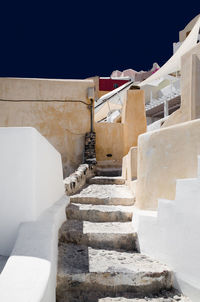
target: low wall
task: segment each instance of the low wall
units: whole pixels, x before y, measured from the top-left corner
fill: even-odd
[[[114,160],[120,160],[121,162],[123,155],[123,124],[119,123],[95,123],[96,141],[96,157],[97,161]],[[106,156],[110,154],[111,156]]]
[[[137,147],[131,147],[127,155],[123,157],[122,168],[122,178],[123,178],[128,182],[126,183],[130,184],[130,182],[137,178]]]
[[[87,180],[95,176],[95,170],[96,166],[93,164],[83,164],[79,166],[77,170],[64,180],[65,190],[66,195],[71,195],[76,193],[82,189],[86,184]]]
[[[21,222],[35,220],[48,208],[63,196],[64,192],[64,187],[62,173],[62,163],[60,154],[57,151],[44,137],[40,135],[38,131],[33,128],[0,128],[0,142],[1,146],[0,151],[0,193],[1,197],[0,210],[0,255],[9,256],[13,248],[17,235],[19,226]]]
[[[61,225],[66,220],[65,209],[69,202],[69,198],[65,196],[62,198],[46,211],[34,222],[28,222],[21,224],[14,248],[0,276],[0,301],[7,302],[19,301],[24,302],[30,301],[37,302],[56,302],[56,296],[57,259],[58,251],[58,232]]]
[[[157,202],[158,198],[174,199],[176,190],[176,179],[179,178],[197,177],[197,155],[200,154],[200,119],[199,119],[158,130],[149,132],[139,136],[138,145],[138,160],[136,198],[136,206],[141,209],[148,210],[157,210]]]
[[[80,102],[81,101],[90,104],[88,97],[88,88],[95,86],[93,80],[61,80],[39,79],[0,78],[0,127],[34,127],[43,135],[47,138],[50,143],[59,151],[62,157],[63,169],[65,177],[73,172],[83,160],[84,146],[84,139],[85,133],[90,131],[90,111],[87,105]]]

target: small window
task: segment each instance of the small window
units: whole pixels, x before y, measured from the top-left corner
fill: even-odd
[[[119,87],[117,83],[114,83],[114,87],[115,89]]]

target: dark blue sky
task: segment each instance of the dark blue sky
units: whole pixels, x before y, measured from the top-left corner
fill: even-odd
[[[41,0],[40,2],[29,0],[25,2],[5,0],[0,6],[0,24],[1,28],[0,45],[0,76],[29,77],[58,78],[84,78],[95,75],[109,76],[113,70],[117,69],[121,70],[131,68],[138,70],[147,70],[151,68],[154,61],[161,65],[172,55],[172,43],[178,40],[178,32],[183,29],[188,22],[200,12],[199,6],[197,1],[186,6],[183,2],[179,5],[178,1],[159,2],[147,1],[95,1],[47,1]]]

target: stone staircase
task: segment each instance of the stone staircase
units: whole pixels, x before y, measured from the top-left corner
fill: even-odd
[[[155,302],[171,302],[179,301],[190,302],[187,298],[182,296],[172,288],[173,282],[173,275],[170,269],[165,265],[137,252],[136,248],[137,234],[135,233],[131,222],[135,198],[124,184],[124,180],[119,177],[95,177],[88,182],[91,183],[78,194],[70,197],[70,203],[66,210],[67,221],[62,226],[59,233],[59,249],[57,283],[57,302],[136,302],[148,301]]]

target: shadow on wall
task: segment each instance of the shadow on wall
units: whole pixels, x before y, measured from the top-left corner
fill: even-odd
[[[97,161],[117,161],[122,163],[122,157],[128,153],[130,148],[137,145],[137,140],[139,135],[146,132],[146,119],[144,99],[144,92],[141,90],[128,90],[126,99],[124,102],[122,113],[122,123],[95,123],[96,139],[96,153]]]

